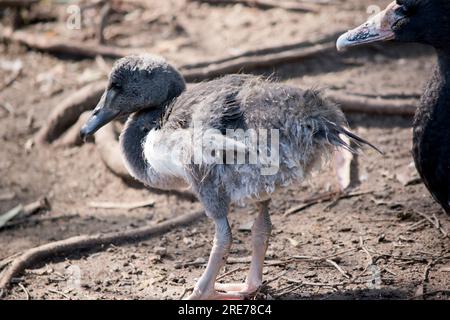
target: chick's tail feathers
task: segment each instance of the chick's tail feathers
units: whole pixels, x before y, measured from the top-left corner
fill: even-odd
[[[353,153],[358,153],[357,149],[361,149],[365,145],[370,147],[375,150],[379,153],[383,155],[385,153],[378,148],[374,145],[368,141],[356,135],[348,130],[344,127],[327,120],[325,121],[326,125],[322,130],[324,131],[318,133],[322,135],[333,145],[337,147],[343,148]],[[350,143],[342,139],[342,135],[348,138],[355,143],[356,149],[352,147]]]

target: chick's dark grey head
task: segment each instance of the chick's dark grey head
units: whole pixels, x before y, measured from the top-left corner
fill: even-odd
[[[450,0],[397,0],[388,5],[386,9],[382,11],[357,28],[348,32],[340,37],[337,42],[338,49],[342,49],[363,44],[387,40],[395,40],[403,42],[416,42],[431,45],[438,49],[450,49],[449,33],[450,31]]]
[[[185,82],[181,74],[173,67],[166,62],[163,58],[150,55],[141,55],[137,56],[129,56],[121,59],[116,62],[109,76],[108,86],[88,121],[83,127],[80,132],[81,136],[84,138],[94,133],[103,126],[114,119],[119,116],[131,114],[144,109],[157,108],[163,108],[167,102],[180,95],[185,88]]]

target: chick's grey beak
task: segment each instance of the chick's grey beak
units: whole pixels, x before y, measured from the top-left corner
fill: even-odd
[[[80,135],[83,140],[86,140],[87,137],[91,136],[98,130],[105,125],[113,120],[119,115],[119,111],[114,109],[110,107],[111,101],[113,97],[108,93],[105,93],[97,105],[92,114],[86,123],[80,131]]]
[[[403,18],[396,13],[396,9],[400,6],[394,1],[383,11],[382,11],[370,19],[362,25],[345,33],[338,38],[336,46],[338,51],[341,51],[347,48],[369,43],[391,40],[395,38],[393,27],[399,20]]]

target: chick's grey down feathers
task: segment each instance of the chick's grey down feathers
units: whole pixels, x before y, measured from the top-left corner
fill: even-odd
[[[369,144],[346,130],[346,122],[343,113],[332,103],[323,98],[318,91],[312,90],[305,91],[250,75],[230,75],[212,81],[201,83],[187,90],[181,74],[162,59],[146,55],[126,57],[115,64],[110,76],[110,84],[88,122],[80,131],[86,136],[93,133],[117,115],[131,114],[120,137],[121,149],[125,164],[132,176],[152,187],[163,189],[191,188],[203,205],[206,213],[215,223],[215,236],[209,260],[189,299],[238,299],[256,292],[262,284],[264,261],[271,230],[271,224],[268,208],[271,194],[279,188],[306,178],[315,167],[319,167],[338,148],[352,149],[347,141],[352,140],[357,144]],[[230,204],[250,197],[259,203],[260,210],[252,227],[252,255],[248,276],[243,284],[217,284],[216,279],[227,258],[232,241],[231,228],[227,218]]]
[[[347,124],[343,114],[336,105],[328,101],[316,90],[303,90],[250,75],[230,75],[211,81],[198,84],[188,90],[178,91],[186,86],[178,72],[162,60],[155,61],[150,58],[133,56],[117,63],[111,75],[111,87],[118,87],[127,103],[128,108],[134,108],[133,100],[144,101],[147,107],[139,107],[139,112],[131,116],[121,137],[121,144],[126,164],[132,175],[152,187],[170,189],[184,187],[189,187],[198,194],[200,200],[204,199],[211,204],[217,196],[227,201],[238,201],[248,197],[260,198],[273,192],[278,188],[306,178],[314,167],[319,167],[332,153],[337,147],[352,149],[340,136],[345,135],[359,144],[368,143],[345,129]],[[183,135],[192,134],[194,126],[199,124],[208,129],[217,129],[224,135],[227,129],[279,130],[279,168],[274,175],[261,175],[261,164],[217,164],[199,165],[192,162],[184,165],[185,176],[162,174],[150,166],[144,155],[143,148],[147,136],[150,131],[157,130],[170,150],[170,143],[179,143],[179,139],[171,142],[170,137],[180,130],[184,130]],[[139,92],[126,90],[127,86],[134,88],[141,85]],[[186,145],[187,150],[193,146]]]

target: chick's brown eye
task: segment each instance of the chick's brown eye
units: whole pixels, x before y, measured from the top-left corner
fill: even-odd
[[[121,85],[120,84],[116,82],[112,82],[110,85],[111,90],[112,89],[119,90],[121,89]]]

